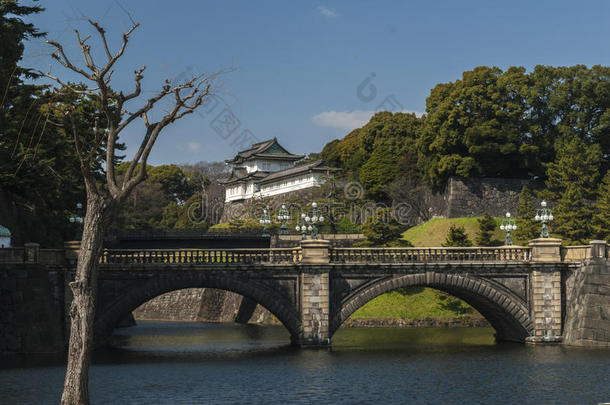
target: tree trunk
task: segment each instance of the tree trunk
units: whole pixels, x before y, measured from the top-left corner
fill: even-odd
[[[88,379],[90,356],[91,356],[97,285],[97,265],[103,248],[104,218],[105,213],[104,200],[102,196],[87,188],[87,209],[84,224],[76,271],[75,280],[69,284],[73,294],[73,298],[70,310],[70,336],[68,352],[68,360],[63,392],[61,401],[61,405],[89,405]]]

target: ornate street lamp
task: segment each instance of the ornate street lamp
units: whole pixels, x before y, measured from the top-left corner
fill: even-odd
[[[511,219],[511,215],[509,211],[505,214],[506,218],[501,222],[500,229],[506,231],[506,234],[505,245],[510,245],[514,244],[512,242],[511,231],[517,229],[517,226],[514,219]]]
[[[277,216],[278,221],[282,222],[281,223],[280,230],[280,235],[286,235],[288,234],[288,230],[286,224],[286,222],[291,219],[290,218],[289,212],[285,204],[282,204]]]
[[[317,239],[319,235],[319,228],[318,224],[322,223],[325,219],[317,208],[317,203],[313,201],[312,205],[312,209],[309,215],[305,213],[301,213],[301,223],[297,225],[296,230],[298,231],[300,230],[303,236],[303,239],[306,239],[306,235],[309,234],[311,235],[312,239]]]
[[[301,213],[301,218],[295,228],[298,233],[299,231],[302,235],[302,240],[306,240],[307,230],[307,225],[305,220],[306,216],[306,214],[305,213]]]
[[[312,206],[312,236],[313,240],[318,238],[318,233],[319,229],[318,224],[322,223],[324,220],[324,218],[322,214],[317,208],[317,203],[313,201]]]
[[[537,209],[536,215],[534,219],[537,221],[541,221],[542,225],[542,228],[540,236],[542,238],[549,238],[549,235],[547,223],[554,219],[550,208],[547,208],[547,203],[543,200],[541,203],[542,208]]]
[[[82,227],[83,221],[84,223],[83,216],[83,204],[79,202],[76,205],[76,213],[70,216],[69,221],[70,223],[74,223],[77,224],[77,228],[75,236],[75,240],[81,240],[83,231]]]
[[[263,224],[263,231],[262,236],[270,236],[268,227],[271,223],[271,219],[268,211],[266,208],[263,210],[263,214],[258,223]]]

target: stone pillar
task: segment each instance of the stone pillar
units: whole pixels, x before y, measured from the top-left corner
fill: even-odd
[[[531,260],[537,262],[561,262],[561,239],[549,238],[539,238],[529,241],[529,245],[532,249],[531,256]]]
[[[592,240],[594,241],[590,241],[591,251],[591,258],[594,260],[603,260],[607,258],[607,246],[606,241],[600,240]]]
[[[531,312],[534,323],[534,335],[526,340],[531,343],[547,343],[560,342],[562,331],[561,276],[561,270],[541,268],[532,272],[531,278],[532,294]],[[531,256],[531,262],[561,262],[561,239],[549,238],[540,238],[529,241],[529,245],[532,249]]]
[[[329,251],[330,242],[325,240],[303,240],[301,243],[302,254],[302,258],[301,263],[306,264],[328,264],[330,260]]]
[[[317,347],[330,345],[329,326],[329,273],[327,265],[330,261],[329,252],[329,241],[321,240],[305,240],[301,242],[302,254],[301,264],[305,265],[302,269],[300,276],[301,317],[302,331],[295,343],[302,347]]]
[[[562,317],[561,270],[534,270],[531,275],[532,285],[532,318],[534,321],[534,335],[526,340],[531,343],[552,343],[561,342],[562,328]]]
[[[40,245],[37,243],[29,242],[31,243],[26,243],[24,244],[25,256],[24,258],[26,263],[38,263],[39,261],[40,249]]]
[[[300,274],[301,294],[301,313],[302,331],[295,343],[302,347],[318,347],[330,345],[329,326],[329,274],[327,269],[306,269]]]
[[[71,265],[75,265],[77,261],[79,249],[80,249],[80,241],[65,241],[64,243],[64,247],[66,262],[67,263]]]

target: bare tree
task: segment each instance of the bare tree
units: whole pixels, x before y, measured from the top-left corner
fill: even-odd
[[[102,250],[104,229],[113,220],[118,208],[137,185],[146,179],[147,160],[156,141],[164,128],[195,110],[210,93],[212,75],[201,75],[173,87],[168,80],[156,94],[141,105],[132,108],[132,112],[127,111],[125,104],[129,102],[136,103],[142,92],[141,84],[145,67],[136,70],[134,78],[135,86],[134,90],[126,94],[112,90],[110,84],[114,66],[123,55],[131,35],[139,24],[135,24],[122,35],[122,43],[118,51],[112,52],[108,43],[105,30],[96,22],[88,20],[99,36],[105,61],[102,65],[95,62],[88,41],[90,37],[82,38],[77,30],[76,37],[85,66],[74,64],[66,54],[62,45],[54,41],[47,41],[54,49],[52,56],[62,66],[80,75],[90,87],[76,87],[47,72],[42,74],[56,82],[63,88],[99,101],[102,115],[105,119],[104,129],[94,128],[92,138],[79,133],[74,117],[68,117],[86,189],[87,207],[75,278],[70,284],[73,296],[70,312],[70,336],[67,369],[61,404],[89,404],[88,379],[89,365],[92,346],[98,272],[97,267]],[[131,160],[124,176],[119,180],[115,174],[115,153],[119,134],[137,119],[142,121],[144,129],[140,146]],[[96,178],[93,163],[101,146],[105,146],[105,182],[99,182]],[[171,99],[171,106],[158,121],[149,120],[149,114],[163,100]]]

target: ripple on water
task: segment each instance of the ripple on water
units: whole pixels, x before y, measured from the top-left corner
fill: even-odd
[[[495,344],[492,330],[485,328],[342,329],[334,336],[332,349],[300,350],[288,346],[289,334],[281,327],[264,327],[253,325],[164,323],[144,323],[136,327],[116,330],[112,348],[96,352],[91,370],[91,393],[95,404],[181,404],[204,403],[227,404],[293,404],[326,403],[347,404],[376,402],[421,404],[436,403],[568,404],[597,403],[610,400],[608,372],[610,368],[610,352],[549,346],[526,346],[518,344]],[[62,358],[33,356],[25,357],[0,358],[0,403],[39,404],[58,403],[65,371]]]

